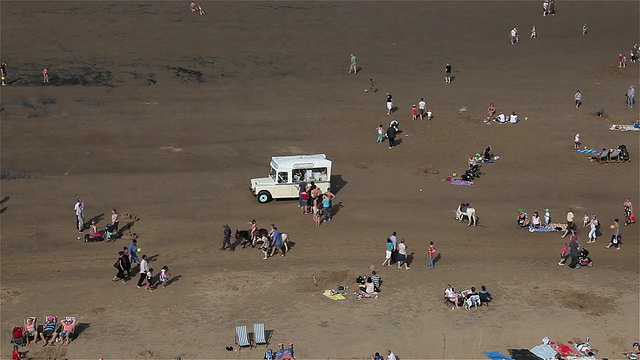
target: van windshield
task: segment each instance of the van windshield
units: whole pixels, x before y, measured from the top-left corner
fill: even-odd
[[[269,175],[271,179],[275,182],[276,182],[276,176],[277,172],[272,166],[270,169],[270,175]]]

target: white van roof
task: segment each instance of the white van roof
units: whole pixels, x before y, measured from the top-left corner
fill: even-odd
[[[284,156],[280,156],[272,157],[272,163],[276,169],[283,168],[301,168],[324,167],[330,167],[332,162],[326,159],[326,154],[317,154],[315,155],[302,155]]]

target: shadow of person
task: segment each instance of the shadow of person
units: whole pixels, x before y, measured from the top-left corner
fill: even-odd
[[[434,265],[441,260],[441,253],[439,253],[434,257],[433,261]]]

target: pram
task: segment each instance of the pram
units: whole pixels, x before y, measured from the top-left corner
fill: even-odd
[[[583,248],[580,251],[579,257],[578,258],[578,262],[575,266],[576,270],[577,269],[583,266],[592,267],[593,267],[593,263],[591,258],[589,256],[588,258],[589,252],[587,249]]]
[[[469,169],[461,176],[462,180],[467,181],[471,181],[475,179],[475,178],[479,178],[482,173],[479,169],[480,169],[481,166],[479,164],[475,164]]]
[[[626,145],[622,144],[618,146],[618,148],[620,151],[619,158],[618,156],[619,161],[624,162],[629,162],[630,160],[629,153],[627,149]]]

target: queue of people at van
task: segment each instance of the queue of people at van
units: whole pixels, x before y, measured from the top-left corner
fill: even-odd
[[[324,193],[320,188],[316,186],[314,181],[308,182],[303,180],[299,184],[295,185],[299,192],[299,201],[298,206],[301,210],[301,214],[312,214],[313,220],[316,226],[320,226],[323,222],[327,222],[331,220],[333,215],[332,211],[333,201],[335,196],[328,187]]]

